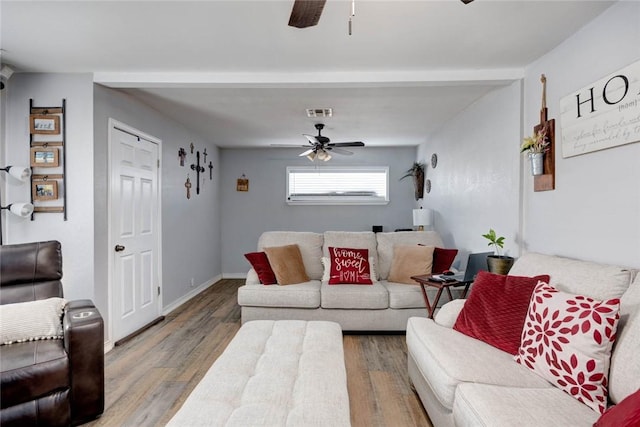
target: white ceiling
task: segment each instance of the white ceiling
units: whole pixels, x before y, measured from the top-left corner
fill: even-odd
[[[127,92],[180,121],[222,147],[253,147],[279,143],[305,144],[302,133],[314,134],[313,123],[321,121],[328,125],[323,133],[334,141],[361,140],[370,146],[417,145],[427,140],[429,134],[487,92],[522,77],[526,66],[553,48],[611,5],[612,1],[571,1],[477,0],[466,6],[458,0],[435,1],[357,0],[352,35],[346,34],[351,1],[328,0],[318,26],[300,30],[286,25],[294,0],[230,1],[0,1],[2,61],[23,72],[93,72],[95,81]],[[334,108],[334,117],[322,120],[306,118],[305,108]]]

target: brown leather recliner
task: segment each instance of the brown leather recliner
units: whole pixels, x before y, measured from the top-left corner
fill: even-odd
[[[77,425],[100,416],[104,409],[104,329],[102,317],[90,300],[70,301],[64,310],[62,319],[64,335],[63,339],[43,340],[0,345],[0,423],[1,427],[18,426],[62,426]],[[56,297],[63,297],[62,279],[62,256],[60,243],[56,241],[0,246],[0,304],[18,303]]]

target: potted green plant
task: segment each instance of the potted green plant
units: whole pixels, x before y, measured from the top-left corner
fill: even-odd
[[[408,177],[413,177],[414,189],[414,195],[416,200],[423,198],[424,192],[425,168],[425,164],[418,162],[414,162],[411,168],[407,170],[403,176],[399,179],[401,180]]]
[[[521,146],[521,154],[526,152],[531,162],[531,171],[534,176],[543,174],[544,172],[543,162],[545,153],[549,150],[550,143],[546,136],[546,130],[540,130],[530,137],[525,137]]]
[[[494,230],[490,229],[488,233],[481,236],[489,240],[488,246],[494,246],[495,254],[487,257],[488,270],[493,273],[506,275],[512,267],[515,260],[513,257],[502,255],[501,252],[504,246],[505,236],[498,236]]]

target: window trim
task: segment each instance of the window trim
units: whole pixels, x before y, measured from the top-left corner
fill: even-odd
[[[389,183],[389,166],[355,166],[351,167],[339,166],[325,166],[321,167],[315,166],[287,166],[285,178],[286,184],[285,200],[287,204],[292,205],[386,205],[390,203],[389,192],[390,188]],[[309,172],[313,171],[330,172],[364,172],[368,171],[375,172],[385,172],[386,197],[384,199],[376,197],[366,196],[302,196],[294,200],[290,198],[289,178],[291,173],[300,171]]]

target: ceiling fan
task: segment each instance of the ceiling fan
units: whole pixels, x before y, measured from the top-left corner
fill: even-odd
[[[288,25],[297,28],[305,28],[317,25],[323,10],[326,0],[295,0],[290,17]],[[466,5],[474,0],[460,0]]]
[[[360,141],[331,143],[329,138],[320,134],[325,125],[321,123],[318,123],[314,126],[318,131],[318,135],[314,135],[302,134],[307,138],[309,145],[297,145],[271,144],[275,147],[302,147],[308,149],[298,155],[301,157],[306,156],[309,160],[313,161],[316,159],[324,161],[328,161],[332,157],[330,153],[335,153],[343,155],[351,155],[354,153],[340,147],[365,147],[364,143]]]

